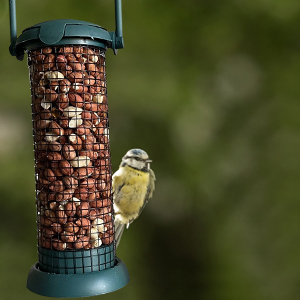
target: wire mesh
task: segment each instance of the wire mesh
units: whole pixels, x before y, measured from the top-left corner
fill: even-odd
[[[84,265],[90,271],[104,269],[111,266],[110,262],[116,258],[106,254],[103,248],[108,245],[114,248],[114,229],[111,185],[112,179],[110,153],[108,111],[105,66],[105,50],[96,47],[78,46],[58,46],[28,51],[28,63],[30,74],[35,164],[36,187],[37,225],[40,263],[48,270],[59,273],[85,272]],[[83,254],[78,258],[83,260],[90,255],[90,259],[103,267],[95,267],[95,263],[80,264],[74,253],[75,251]],[[69,262],[64,261],[65,266],[54,265],[63,257]],[[55,250],[64,252],[63,256],[53,252],[48,250]],[[71,272],[69,268],[76,268]],[[102,258],[109,256],[108,260]]]

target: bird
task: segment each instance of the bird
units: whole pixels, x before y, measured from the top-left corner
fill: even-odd
[[[131,149],[124,155],[117,171],[112,175],[112,182],[113,204],[115,215],[115,233],[116,247],[118,247],[125,227],[128,229],[130,224],[139,217],[139,216],[152,196],[155,189],[155,180],[156,180],[154,172],[150,168],[150,164],[152,161],[144,150],[138,149]]]

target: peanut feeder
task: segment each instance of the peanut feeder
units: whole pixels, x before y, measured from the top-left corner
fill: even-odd
[[[28,64],[30,75],[36,183],[36,197],[38,244],[38,261],[30,270],[27,281],[27,288],[37,294],[52,297],[84,297],[108,293],[121,288],[129,282],[127,267],[115,254],[114,221],[111,187],[112,176],[110,156],[109,128],[105,55],[107,48],[112,48],[116,54],[118,48],[123,48],[121,9],[121,0],[115,0],[116,32],[109,32],[100,26],[86,22],[74,20],[57,20],[40,23],[28,28],[17,38],[16,23],[15,1],[10,0],[11,43],[10,53],[22,61],[25,51],[28,55]]]

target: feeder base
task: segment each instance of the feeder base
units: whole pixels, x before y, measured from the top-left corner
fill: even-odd
[[[111,268],[100,271],[80,274],[57,274],[44,272],[38,269],[38,263],[32,266],[29,272],[27,280],[27,288],[32,292],[43,296],[61,298],[86,297],[99,295],[109,293],[117,290],[125,286],[129,281],[129,274],[125,264],[117,257],[115,266]]]

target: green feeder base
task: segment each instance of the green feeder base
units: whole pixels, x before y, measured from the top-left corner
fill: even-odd
[[[94,296],[109,293],[117,290],[125,286],[129,281],[129,274],[125,265],[121,260],[117,258],[114,267],[100,271],[78,274],[57,274],[44,272],[39,269],[39,263],[34,264],[29,272],[27,280],[27,288],[34,293],[44,296],[62,298],[85,297]]]

